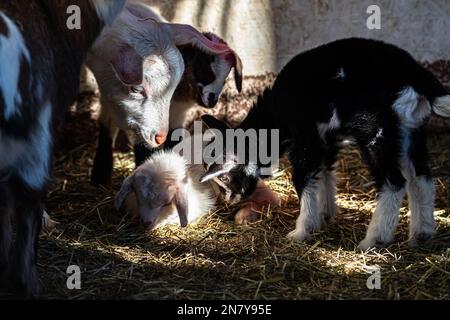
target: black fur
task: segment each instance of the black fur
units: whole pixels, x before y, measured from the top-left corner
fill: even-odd
[[[113,167],[113,143],[109,129],[100,124],[99,129],[98,143],[94,160],[93,169],[91,176],[91,184],[95,186],[103,185],[104,186],[109,185],[111,182]]]

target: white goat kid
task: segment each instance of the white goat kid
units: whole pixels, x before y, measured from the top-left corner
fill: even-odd
[[[203,184],[199,182],[200,178],[204,173],[203,165],[188,165],[183,157],[171,151],[161,151],[156,153],[137,169],[132,175],[125,179],[115,201],[115,208],[120,209],[124,202],[128,211],[135,216],[140,218],[143,225],[147,230],[152,230],[161,225],[176,224],[178,217],[182,227],[186,227],[188,223],[193,223],[211,211],[215,206],[216,198],[212,189],[209,184]]]

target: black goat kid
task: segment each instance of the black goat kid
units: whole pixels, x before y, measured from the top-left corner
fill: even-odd
[[[409,235],[411,244],[416,244],[432,237],[435,231],[434,208],[434,187],[430,173],[424,126],[432,112],[450,118],[450,97],[442,85],[406,52],[394,46],[377,41],[361,39],[344,39],[325,45],[298,55],[281,71],[272,88],[265,91],[239,128],[244,129],[279,129],[281,146],[280,154],[287,152],[292,166],[293,182],[300,201],[300,213],[296,223],[296,229],[289,234],[291,238],[301,241],[307,239],[336,213],[335,197],[336,191],[333,169],[337,154],[344,139],[350,139],[358,145],[373,174],[379,192],[377,206],[368,229],[366,237],[359,245],[364,250],[385,245],[392,240],[398,219],[398,214],[404,195],[408,193],[411,218]],[[218,179],[232,192],[243,195],[252,193],[256,180],[260,175],[261,164],[238,164],[235,156],[226,155],[224,165],[213,164],[202,180]],[[224,130],[224,124],[209,116],[202,117],[209,127]]]

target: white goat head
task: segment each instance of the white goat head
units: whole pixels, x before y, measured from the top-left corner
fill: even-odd
[[[169,112],[171,99],[184,71],[184,63],[177,46],[192,45],[208,53],[218,55],[226,55],[231,52],[227,45],[211,41],[191,26],[178,24],[172,24],[161,22],[160,18],[145,5],[129,2],[114,24],[104,32],[101,38],[96,44],[89,57],[87,63],[96,76],[102,95],[102,107],[108,106],[113,121],[120,129],[135,131],[138,142],[143,142],[153,148],[162,144],[166,139],[169,126]]]
[[[125,179],[120,190],[115,199],[115,208],[120,209],[126,199],[128,209],[136,213],[138,212],[142,223],[146,229],[150,230],[154,229],[171,215],[177,213],[179,217],[181,226],[186,227],[188,223],[188,211],[189,207],[188,198],[188,178],[185,160],[181,157],[168,157],[162,152],[155,155],[137,169],[132,175]]]

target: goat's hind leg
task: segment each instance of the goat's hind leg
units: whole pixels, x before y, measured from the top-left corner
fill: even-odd
[[[5,287],[5,283],[7,279],[6,274],[10,260],[10,256],[11,248],[13,240],[12,217],[13,203],[11,194],[6,185],[0,185],[0,288]]]
[[[409,227],[409,245],[414,246],[419,245],[432,238],[436,231],[436,223],[434,217],[435,187],[431,175],[431,171],[428,164],[428,153],[426,145],[426,137],[423,130],[418,130],[411,135],[412,143],[408,154],[404,162],[404,169],[407,180],[407,188],[409,207],[411,214],[411,219]]]
[[[322,221],[317,200],[317,193],[318,187],[316,174],[320,171],[321,157],[321,151],[316,147],[305,148],[300,147],[290,151],[289,155],[292,166],[293,181],[300,204],[300,212],[296,222],[296,228],[288,234],[288,237],[297,241],[309,240],[314,232],[319,231],[321,227]]]
[[[43,196],[44,192],[27,190],[17,186],[14,193],[14,199],[18,199],[14,206],[14,214],[16,229],[16,238],[12,251],[10,268],[8,274],[15,291],[29,297],[34,297],[38,296],[41,290],[41,285],[36,267],[38,239],[42,225],[42,217],[44,208],[42,204]]]
[[[401,171],[400,156],[402,152],[401,145],[396,141],[400,141],[400,134],[395,127],[385,129],[385,136],[381,137],[369,144],[360,145],[366,159],[375,178],[376,184],[378,191],[376,208],[373,214],[364,240],[359,244],[359,248],[364,251],[373,248],[381,248],[393,240],[394,234],[398,221],[399,211],[405,195],[405,179]]]

